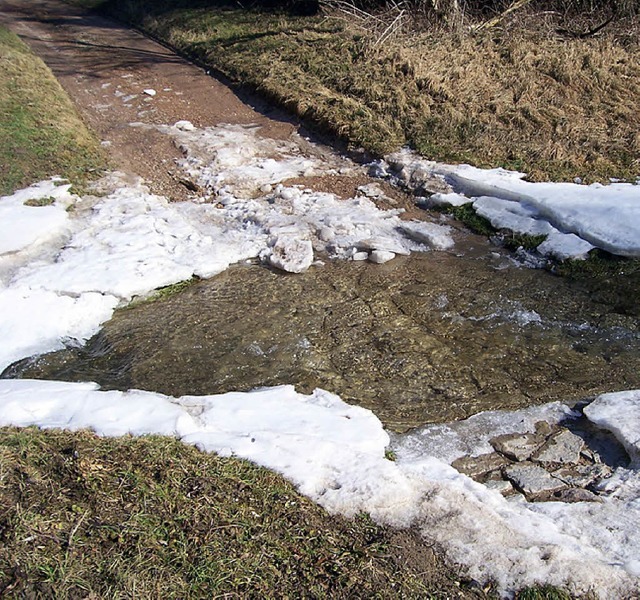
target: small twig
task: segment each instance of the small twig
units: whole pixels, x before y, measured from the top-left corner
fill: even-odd
[[[394,34],[401,25],[402,19],[405,13],[404,8],[400,12],[392,22],[383,32],[381,36],[374,42],[373,47],[377,47],[383,44],[390,36]]]
[[[72,541],[74,536],[86,517],[89,513],[89,510],[87,509],[77,523],[70,533],[68,540],[67,546],[67,550],[69,550],[72,544]]]
[[[510,14],[513,12],[530,3],[533,0],[518,0],[504,11],[492,19],[474,27],[474,31],[479,31],[496,26]]]
[[[585,32],[575,32],[568,29],[558,29],[557,32],[564,35],[568,35],[575,38],[579,39],[583,39],[594,36],[603,29],[607,26],[616,18],[617,14],[615,7],[614,8],[613,13],[606,21],[595,27]]]

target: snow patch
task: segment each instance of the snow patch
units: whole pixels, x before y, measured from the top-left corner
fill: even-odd
[[[582,185],[577,183],[528,182],[523,180],[524,174],[500,169],[481,169],[465,165],[447,165],[421,159],[407,149],[387,157],[387,170],[408,186],[416,173],[443,177],[451,186],[456,194],[437,194],[428,200],[436,204],[446,203],[455,206],[471,201],[477,213],[490,220],[493,226],[531,235],[548,235],[554,237],[542,251],[561,257],[583,257],[588,250],[586,244],[623,256],[640,257],[640,185],[624,183]],[[582,240],[583,244],[577,244],[574,238],[561,237],[557,234],[573,234]]]
[[[640,390],[603,394],[583,410],[586,416],[597,425],[612,432],[623,445],[634,462],[636,468],[640,468]]]
[[[640,591],[635,575],[640,559],[640,509],[636,502],[606,497],[603,503],[578,504],[509,502],[499,494],[457,472],[444,459],[457,455],[461,449],[443,450],[438,442],[409,453],[400,450],[397,462],[386,461],[384,453],[390,439],[371,411],[344,403],[339,397],[320,389],[306,396],[288,386],[207,396],[186,396],[178,398],[134,390],[127,392],[101,392],[95,384],[2,379],[0,383],[0,425],[59,427],[73,430],[90,427],[103,435],[156,433],[175,436],[206,451],[242,457],[282,473],[304,493],[331,512],[352,516],[365,510],[378,522],[403,527],[415,525],[428,542],[442,544],[450,559],[464,566],[467,575],[480,581],[495,580],[503,591],[538,583],[568,585],[575,594],[595,589],[603,597],[629,597]],[[467,427],[476,428],[476,450],[482,427],[492,437],[500,427],[515,424],[527,430],[529,422],[542,416],[557,419],[570,410],[557,403],[544,408],[487,416]],[[622,409],[615,398],[607,400],[610,411]],[[458,426],[457,438],[464,438],[463,426]]]
[[[18,252],[30,246],[43,243],[61,234],[66,232],[69,221],[67,210],[74,202],[74,196],[69,193],[70,184],[63,184],[61,179],[56,178],[41,182],[19,191],[9,196],[0,197],[0,256],[13,252]],[[39,206],[36,201],[45,201],[50,203]]]

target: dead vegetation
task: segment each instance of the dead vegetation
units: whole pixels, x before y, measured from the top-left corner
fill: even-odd
[[[560,32],[570,27],[582,32],[606,11],[591,16],[574,12],[517,10],[488,27],[478,27],[499,13],[496,9],[478,13],[466,8],[456,18],[432,19],[436,4],[386,3],[382,10],[374,11],[371,4],[356,5],[346,0],[331,0],[317,17],[300,17],[281,11],[241,8],[188,0],[170,3],[147,0],[106,0],[103,9],[134,24],[239,84],[249,87],[301,117],[305,122],[373,155],[382,155],[408,143],[427,158],[487,167],[501,166],[528,172],[533,179],[606,180],[611,177],[634,179],[640,172],[640,131],[636,120],[640,110],[640,49],[638,17],[630,17],[587,38]]]

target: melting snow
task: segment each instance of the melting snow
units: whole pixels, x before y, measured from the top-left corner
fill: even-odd
[[[384,459],[389,438],[376,417],[368,410],[348,405],[331,393],[319,389],[309,395],[298,394],[291,385],[242,393],[174,398],[142,391],[100,391],[95,384],[16,380],[0,380],[0,425],[59,427],[70,429],[93,428],[101,435],[115,435],[156,433],[175,436],[204,450],[239,456],[276,470],[296,484],[299,490],[332,512],[351,516],[366,510],[376,521],[402,527],[418,527],[427,541],[441,543],[450,559],[463,565],[470,576],[482,581],[494,579],[503,590],[543,582],[569,586],[576,594],[595,589],[603,597],[627,597],[640,592],[636,576],[640,571],[640,509],[637,498],[610,496],[600,504],[577,504],[510,502],[492,490],[464,476],[447,464],[452,458],[466,452],[482,452],[486,440],[504,427],[527,430],[542,417],[555,422],[571,411],[560,404],[514,413],[489,413],[452,426],[440,426],[433,436],[426,430],[405,439],[417,442],[398,446],[398,462]],[[640,414],[640,390],[595,401],[600,419],[616,418],[621,410],[637,424]],[[638,481],[638,471],[628,471],[626,480]],[[637,436],[637,427],[622,435]]]
[[[367,257],[380,263],[381,251],[386,258],[432,248],[443,249],[452,246],[449,227],[431,223],[400,220],[400,211],[381,211],[366,197],[342,200],[333,195],[285,185],[279,182],[292,177],[356,168],[338,157],[306,157],[298,143],[260,139],[256,127],[228,126],[199,130],[186,120],[161,129],[176,137],[186,150],[185,167],[215,199],[216,203],[194,202],[170,203],[166,198],[151,194],[139,179],[115,173],[98,182],[103,195],[80,198],[69,193],[69,186],[52,179],[0,199],[0,307],[3,311],[0,320],[0,370],[24,356],[59,349],[70,338],[85,342],[111,315],[115,307],[155,289],[197,276],[211,277],[239,261],[259,257],[273,266],[297,273],[310,268],[318,251],[343,259]],[[27,206],[24,202],[48,198],[50,206]],[[267,194],[259,191],[266,186],[271,190]]]
[[[381,523],[418,527],[428,541],[437,542],[477,580],[495,579],[504,590],[539,582],[571,585],[575,593],[595,589],[604,597],[629,597],[640,592],[640,480],[637,469],[640,434],[640,391],[601,395],[585,412],[593,422],[614,432],[636,460],[628,469],[618,469],[606,486],[610,494],[603,503],[577,504],[513,502],[456,471],[450,464],[458,455],[486,453],[488,439],[504,431],[528,431],[542,418],[555,423],[571,412],[562,403],[515,413],[487,413],[454,425],[429,427],[396,441],[398,462],[383,458],[390,439],[374,415],[319,389],[309,396],[296,393],[291,386],[215,396],[172,398],[148,392],[103,392],[94,385],[3,379],[0,383],[0,424],[74,428],[91,427],[103,435],[158,433],[176,436],[209,451],[242,456],[279,471],[329,511],[351,515],[365,510]],[[400,220],[398,211],[380,211],[367,196],[341,200],[332,195],[284,185],[288,178],[349,171],[355,167],[342,159],[310,150],[300,138],[282,142],[261,139],[255,127],[226,126],[201,130],[183,120],[162,130],[175,137],[186,155],[182,165],[211,201],[173,203],[150,193],[141,182],[115,174],[103,180],[104,195],[78,198],[57,181],[45,182],[0,199],[0,369],[22,357],[62,347],[68,339],[87,340],[119,305],[136,296],[195,275],[207,278],[227,268],[231,263],[259,256],[273,265],[296,272],[309,268],[317,251],[336,257],[383,262],[401,253],[452,246],[449,229],[438,224]],[[526,183],[517,174],[419,162],[405,152],[394,163],[448,180],[458,194],[441,194],[438,201],[460,203],[471,197],[489,219],[548,235],[546,252],[570,255],[584,254],[590,244],[630,256],[640,254],[640,185],[593,186]],[[535,313],[521,314],[523,324],[540,321]],[[375,198],[374,188],[362,192]]]
[[[531,235],[548,235],[549,239],[541,251],[562,259],[570,257],[581,258],[594,246],[622,256],[640,257],[640,185],[623,183],[582,185],[574,183],[531,183],[523,180],[524,174],[500,169],[485,170],[465,165],[445,165],[422,159],[407,150],[389,156],[382,172],[390,172],[408,184],[426,176],[443,178],[453,189],[453,193],[440,193],[430,199],[431,203],[457,206],[471,201],[476,212],[490,221],[493,226]]]

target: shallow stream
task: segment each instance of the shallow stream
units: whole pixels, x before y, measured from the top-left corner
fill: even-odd
[[[96,381],[108,389],[140,388],[174,395],[215,393],[291,383],[304,392],[319,386],[340,395],[345,401],[371,408],[387,427],[399,432],[426,422],[444,422],[467,417],[482,410],[519,408],[558,399],[577,400],[602,392],[640,387],[639,273],[612,280],[571,280],[517,265],[509,253],[490,246],[486,240],[470,235],[458,240],[454,252],[431,252],[398,258],[383,265],[329,260],[301,275],[288,275],[257,265],[239,265],[209,280],[196,282],[173,294],[121,309],[87,345],[21,361],[7,370],[3,376]]]

